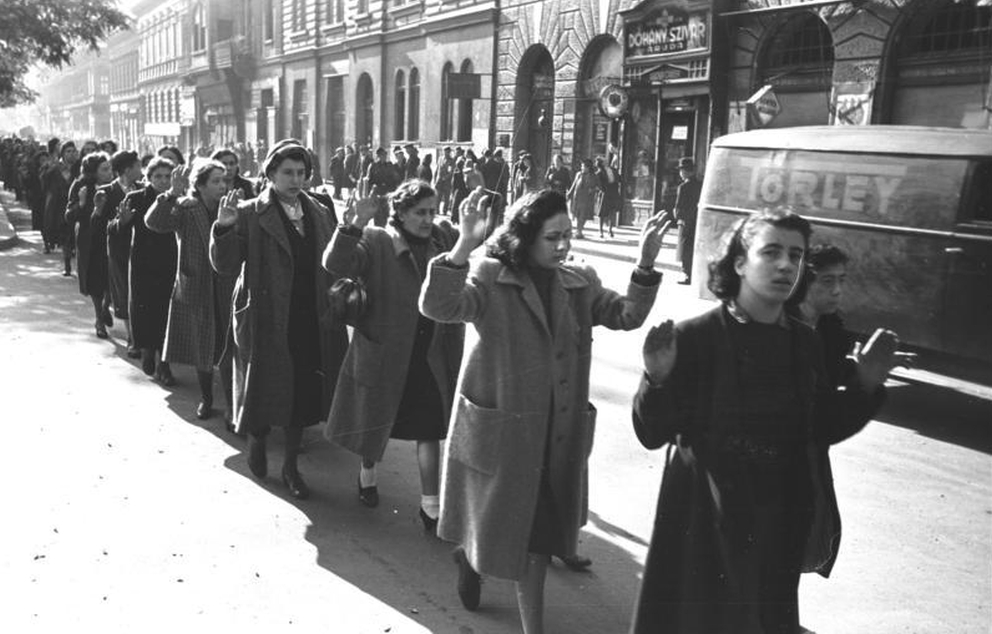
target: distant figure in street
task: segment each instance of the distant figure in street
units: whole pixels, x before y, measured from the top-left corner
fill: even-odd
[[[386,226],[389,214],[389,205],[387,197],[399,184],[400,180],[397,176],[397,167],[388,162],[386,149],[379,147],[376,152],[376,160],[369,165],[366,177],[368,190],[367,197],[373,198],[378,203],[378,212],[373,220],[375,226]]]
[[[683,276],[677,283],[684,285],[690,284],[693,264],[694,241],[699,199],[701,191],[701,183],[696,175],[694,162],[691,157],[684,157],[679,159],[678,166],[680,176],[682,180],[678,186],[674,208],[674,214],[679,228],[676,255],[676,259],[680,262]]]
[[[614,237],[613,229],[618,215],[622,209],[623,201],[621,194],[622,186],[619,172],[602,157],[597,157],[596,162],[597,169],[596,173],[601,193],[599,201],[600,238],[604,237],[603,231],[605,223],[608,227],[610,237]]]
[[[549,167],[545,176],[545,186],[565,195],[572,183],[572,177],[571,172],[567,166],[565,166],[562,154],[555,154],[552,165]]]
[[[576,224],[576,240],[585,238],[583,231],[585,223],[593,216],[596,206],[596,201],[601,192],[598,178],[594,171],[592,159],[585,158],[580,162],[581,168],[567,192],[566,196],[570,202],[572,216]]]
[[[243,200],[248,200],[255,197],[256,184],[241,175],[241,163],[237,154],[233,149],[223,148],[214,152],[210,158],[221,163],[225,166],[225,172],[224,179],[228,191],[238,190],[241,194]]]
[[[636,634],[664,631],[676,634],[800,633],[797,592],[801,572],[830,573],[839,546],[840,526],[828,455],[829,447],[859,432],[877,410],[884,395],[883,381],[895,362],[896,334],[879,329],[871,338],[857,361],[865,381],[844,391],[831,386],[816,333],[786,313],[785,304],[799,278],[811,231],[807,220],[784,210],[748,215],[729,233],[722,256],[711,264],[708,287],[722,303],[707,313],[675,325],[669,320],[650,330],[642,349],[645,369],[633,406],[634,429],[640,442],[649,449],[670,445],[660,491],[657,512],[632,630]]]
[[[74,234],[66,222],[65,213],[68,202],[68,193],[72,180],[73,167],[78,161],[78,151],[74,143],[67,141],[58,150],[59,159],[42,175],[42,184],[45,195],[45,207],[42,234],[45,242],[51,248],[61,244],[64,266],[63,276],[70,276],[72,272],[72,259],[75,248]]]
[[[442,155],[438,162],[436,172],[436,179],[434,182],[434,186],[439,202],[439,215],[453,215],[453,211],[450,206],[451,201],[452,181],[452,176],[455,169],[455,160],[450,146],[445,146]]]

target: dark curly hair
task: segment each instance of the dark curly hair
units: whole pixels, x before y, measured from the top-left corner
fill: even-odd
[[[165,152],[169,152],[173,154],[177,160],[178,164],[183,165],[186,163],[184,156],[182,152],[178,147],[165,144],[159,147],[156,151],[156,155],[160,156]]]
[[[106,162],[110,162],[111,158],[107,153],[100,151],[95,151],[87,154],[81,161],[81,175],[88,180],[92,181],[95,180],[97,171],[100,165]]]
[[[820,271],[838,265],[846,265],[850,258],[839,248],[830,244],[817,244],[809,248],[804,259],[805,263],[798,285],[787,303],[791,306],[797,306],[803,302],[810,285]]]
[[[547,220],[559,214],[567,214],[567,204],[564,195],[551,189],[544,189],[539,191],[528,193],[516,201],[508,211],[509,218],[492,236],[487,243],[486,253],[512,269],[519,269],[527,264],[531,247],[537,239],[539,233]]]
[[[400,214],[412,208],[425,199],[436,196],[436,192],[430,184],[420,179],[406,179],[388,196],[392,210],[391,222],[395,224],[401,224]]]
[[[115,174],[120,175],[130,168],[135,164],[141,162],[136,152],[128,150],[120,150],[111,156],[111,165]]]
[[[737,296],[740,290],[740,278],[734,266],[738,258],[745,256],[753,238],[763,225],[800,232],[804,240],[804,248],[808,248],[811,229],[809,222],[804,218],[788,209],[781,208],[753,213],[738,221],[732,231],[725,236],[722,254],[708,264],[709,276],[707,288],[720,300],[727,301]]]

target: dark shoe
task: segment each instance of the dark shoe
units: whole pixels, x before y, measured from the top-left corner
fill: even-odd
[[[63,271],[62,276],[67,277],[72,277],[72,271],[69,269],[67,269]]]
[[[113,327],[114,323],[113,317],[110,310],[105,308],[102,314],[102,320],[104,324],[108,327]]]
[[[261,479],[265,478],[267,474],[267,459],[265,439],[249,434],[248,439],[248,466],[251,472],[256,478]]]
[[[560,558],[562,562],[570,569],[577,572],[582,572],[587,570],[592,564],[592,560],[583,556],[577,555],[570,555]]]
[[[377,488],[377,486],[363,487],[362,488],[360,479],[358,482],[358,493],[361,503],[368,507],[373,508],[379,505],[379,498]]]
[[[171,369],[165,364],[161,364],[156,371],[155,378],[164,386],[171,387],[176,385],[176,381],[171,372]]]
[[[614,237],[614,232],[612,228],[610,228],[609,231],[609,235],[611,238]]]
[[[49,254],[51,253],[51,249],[50,246],[46,244],[44,247],[44,254]]]
[[[436,536],[438,520],[437,518],[432,518],[420,507],[419,512],[420,518],[424,526],[424,531]]]
[[[197,418],[201,420],[205,420],[211,418],[213,414],[212,403],[205,401],[201,401],[197,406],[196,410],[196,414]]]
[[[98,338],[103,339],[107,339],[109,336],[106,327],[103,323],[95,323],[95,333]]]
[[[677,284],[682,285],[687,285],[691,284],[691,278],[688,276],[683,276],[682,279],[678,280]]]
[[[139,349],[133,346],[128,346],[126,353],[127,358],[133,359],[137,359],[141,357],[142,353]]]
[[[296,499],[303,500],[307,499],[310,494],[309,488],[303,480],[296,469],[289,470],[284,467],[282,471],[282,478],[283,482],[287,487],[292,497]]]
[[[156,376],[154,353],[149,350],[143,350],[141,353],[142,364],[141,362],[142,371],[148,376]]]
[[[481,579],[479,575],[471,566],[468,561],[463,548],[459,547],[454,552],[453,556],[459,570],[458,575],[457,589],[461,602],[466,609],[474,612],[479,608],[481,597]]]

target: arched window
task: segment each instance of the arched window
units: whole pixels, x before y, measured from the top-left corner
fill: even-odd
[[[472,137],[472,129],[473,99],[459,99],[458,111],[457,138],[459,142],[471,141]],[[471,60],[465,59],[461,66],[461,73],[465,74],[469,74],[473,72],[473,65]]]
[[[374,92],[371,78],[367,73],[363,73],[359,78],[357,85],[356,96],[356,139],[359,143],[372,144],[374,115]]]
[[[419,72],[417,68],[410,69],[409,81],[408,104],[408,131],[407,138],[410,140],[419,140],[419,110],[420,88]]]
[[[758,61],[754,90],[770,83],[774,88],[782,106],[782,113],[770,123],[768,127],[781,127],[801,125],[825,124],[829,122],[829,102],[834,60],[834,50],[832,36],[827,26],[817,14],[804,12],[782,21],[766,42]]]
[[[403,140],[405,137],[405,110],[406,94],[405,75],[403,71],[399,70],[396,75],[395,84],[395,106],[394,129],[393,140]]]
[[[446,62],[443,67],[442,72],[441,105],[440,112],[440,135],[439,137],[441,141],[451,141],[453,137],[453,121],[451,100],[448,95],[448,82],[450,74],[453,72],[453,66],[451,62]]]
[[[992,6],[982,0],[928,0],[909,6],[917,10],[903,25],[894,29],[894,38],[887,63],[884,99],[878,120],[883,123],[974,128],[988,128],[990,113],[987,109],[989,52],[992,48]]]

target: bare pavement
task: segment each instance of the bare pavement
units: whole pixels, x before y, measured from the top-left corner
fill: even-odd
[[[300,468],[314,492],[310,501],[291,501],[274,474],[260,484],[246,472],[242,440],[224,431],[219,419],[197,422],[195,377],[187,368],[175,368],[180,384],[169,391],[150,381],[124,353],[119,325],[108,342],[93,337],[89,300],[78,294],[76,278],[62,278],[59,254],[42,255],[38,233],[27,230],[24,211],[10,208],[20,241],[0,253],[0,412],[7,440],[0,464],[2,535],[0,542],[0,632],[226,632],[278,632],[500,634],[520,631],[511,583],[487,578],[480,612],[467,613],[458,602],[450,546],[424,534],[417,516],[419,490],[412,444],[392,442],[380,469],[381,506],[369,510],[356,502],[356,458],[325,443],[317,426],[308,430]],[[804,576],[800,600],[804,625],[822,634],[874,632],[980,634],[992,628],[992,405],[985,394],[892,381],[887,406],[865,431],[832,451],[845,532],[840,558],[830,580]],[[582,533],[581,551],[595,559],[590,573],[575,574],[556,563],[548,576],[547,632],[604,634],[626,632],[650,531],[664,455],[639,448],[629,428],[629,398],[636,386],[642,333],[597,333],[592,392],[601,420],[591,464],[590,523]],[[686,316],[701,307],[670,276],[650,320]],[[575,250],[595,263],[607,285],[618,287],[629,273],[629,266],[595,252],[607,247],[594,241]],[[270,473],[278,474],[281,435],[270,436]]]

